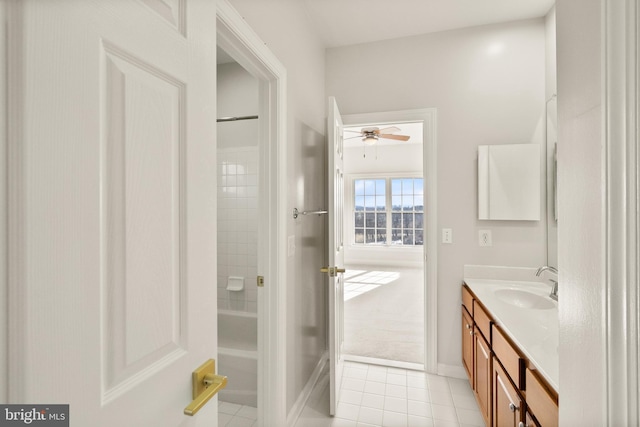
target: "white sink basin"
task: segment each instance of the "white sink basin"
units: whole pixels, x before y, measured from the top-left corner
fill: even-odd
[[[554,304],[548,297],[520,289],[499,289],[495,291],[495,296],[501,301],[514,306],[521,308],[534,309],[538,309],[542,310],[554,308]]]

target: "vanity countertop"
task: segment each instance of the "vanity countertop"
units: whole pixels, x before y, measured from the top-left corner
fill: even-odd
[[[491,314],[495,323],[499,325],[520,349],[522,353],[555,390],[559,392],[558,384],[559,368],[558,346],[559,342],[558,307],[557,302],[549,298],[550,286],[540,282],[476,279],[464,279],[467,285]]]

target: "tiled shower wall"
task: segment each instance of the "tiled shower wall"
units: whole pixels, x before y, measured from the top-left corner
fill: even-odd
[[[257,254],[258,188],[258,147],[242,147],[240,148],[227,148],[218,150],[218,252],[218,309],[244,311],[257,313]],[[244,291],[226,291],[228,276],[244,276]]]

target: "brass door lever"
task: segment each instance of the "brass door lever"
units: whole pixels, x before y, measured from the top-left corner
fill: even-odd
[[[327,273],[328,273],[329,277],[333,277],[337,276],[337,274],[346,272],[346,270],[342,268],[334,267],[324,267],[320,269],[320,272]]]
[[[194,399],[184,410],[184,414],[191,416],[195,415],[210,399],[227,385],[227,376],[215,375],[215,360],[209,359],[192,373],[192,398]]]

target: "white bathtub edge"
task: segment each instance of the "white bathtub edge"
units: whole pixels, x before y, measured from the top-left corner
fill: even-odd
[[[234,310],[222,309],[218,309],[217,314],[220,315],[236,316],[238,317],[257,318],[257,313],[251,312]]]

